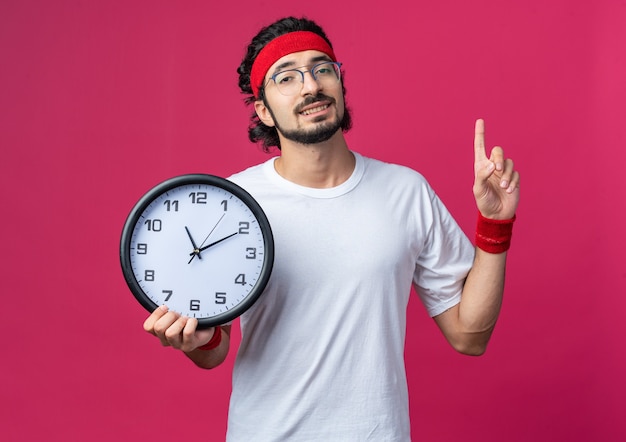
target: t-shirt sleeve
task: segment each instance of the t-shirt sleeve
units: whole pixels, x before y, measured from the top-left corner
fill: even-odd
[[[430,205],[423,209],[422,220],[427,229],[422,248],[418,257],[413,280],[414,286],[430,317],[439,315],[460,302],[462,289],[467,275],[473,263],[475,250],[472,244],[437,195],[429,188],[430,198]]]

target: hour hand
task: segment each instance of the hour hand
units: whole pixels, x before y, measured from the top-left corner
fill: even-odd
[[[190,254],[193,255],[189,263],[193,260],[193,256],[194,257],[197,255],[199,259],[203,259],[202,258],[200,254],[200,250],[196,244],[187,226],[185,226],[185,229],[188,236],[191,242],[193,247],[193,252]]]

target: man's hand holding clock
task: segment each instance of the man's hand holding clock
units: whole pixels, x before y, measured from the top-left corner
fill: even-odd
[[[229,349],[231,324],[202,329],[197,329],[198,321],[194,318],[189,318],[169,310],[167,306],[163,305],[153,311],[143,324],[144,330],[158,338],[163,346],[169,346],[182,351],[199,366],[208,369],[216,367],[224,361]]]
[[[170,311],[166,305],[162,305],[153,311],[151,315],[146,319],[143,325],[145,331],[157,337],[163,346],[170,346],[174,348],[185,352],[189,352],[208,343],[214,336],[217,327],[213,327],[204,329],[197,329],[198,321],[194,318],[189,318],[173,311]]]

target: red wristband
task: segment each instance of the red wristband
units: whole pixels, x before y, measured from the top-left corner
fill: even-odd
[[[210,341],[203,345],[197,348],[197,349],[202,350],[212,350],[216,348],[220,345],[222,338],[222,331],[220,326],[216,326],[215,329],[214,333]]]
[[[516,217],[506,220],[497,220],[485,218],[479,211],[476,233],[476,246],[481,249],[489,253],[497,254],[507,251],[510,247],[513,225]]]

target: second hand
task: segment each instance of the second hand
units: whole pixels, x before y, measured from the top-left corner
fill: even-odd
[[[223,213],[222,215],[215,225],[208,234],[202,242],[199,247],[196,247],[194,251],[195,252],[195,250],[198,250],[198,253],[194,253],[188,264],[197,256],[201,259],[200,254],[200,252],[202,248],[211,235],[215,230],[222,220],[226,214],[227,213]]]

